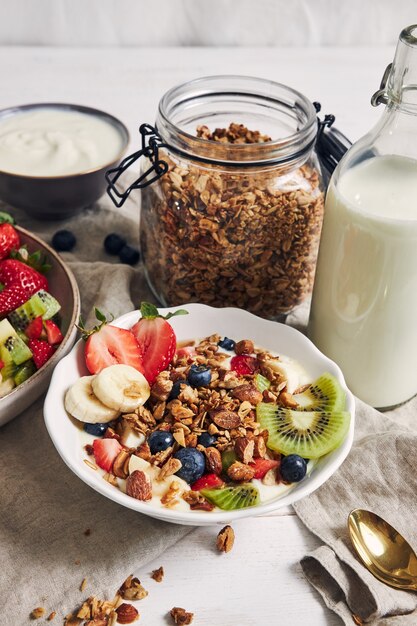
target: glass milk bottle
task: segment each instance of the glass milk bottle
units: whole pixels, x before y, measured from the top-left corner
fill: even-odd
[[[309,325],[309,335],[318,348],[339,364],[352,391],[361,399],[375,407],[385,409],[406,401],[417,393],[417,24],[404,29],[400,35],[393,64],[387,67],[380,89],[372,98],[372,105],[383,103],[387,106],[378,124],[348,151],[334,172],[327,194],[325,210]]]

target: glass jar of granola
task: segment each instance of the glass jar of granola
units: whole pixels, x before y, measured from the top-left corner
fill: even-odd
[[[156,121],[156,131],[144,152],[147,157],[142,162],[141,180],[156,172],[151,184],[142,189],[140,233],[141,250],[148,281],[155,295],[164,307],[192,301],[218,306],[237,306],[269,318],[276,318],[291,311],[311,293],[323,215],[323,192],[320,168],[314,149],[318,125],[315,107],[306,97],[289,87],[263,79],[227,76],[198,79],[176,87],[167,92],[160,101]]]

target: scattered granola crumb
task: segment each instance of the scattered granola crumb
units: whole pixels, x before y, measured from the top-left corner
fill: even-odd
[[[44,616],[45,612],[45,608],[41,607],[37,607],[33,609],[30,615],[30,617],[33,621],[34,620],[38,619]]]
[[[232,550],[234,543],[235,536],[233,528],[229,525],[226,525],[218,534],[216,543],[217,547],[220,552],[228,553]]]
[[[56,617],[56,613],[54,610],[53,613],[52,611],[48,617],[47,616],[47,621],[51,621]]]
[[[90,536],[91,534],[91,530],[92,529],[88,528],[84,531],[84,535],[86,536]]]
[[[118,591],[118,595],[125,599],[133,601],[136,600],[140,600],[146,597],[148,593],[141,584],[139,579],[130,575],[123,583]]]
[[[121,624],[131,624],[139,619],[139,613],[135,607],[131,604],[123,603],[116,610],[117,618],[117,622]]]
[[[183,608],[177,607],[171,608],[170,614],[175,624],[183,626],[183,625],[187,625],[192,623],[194,615],[193,613],[187,612]]]
[[[79,589],[80,587],[80,591],[84,591],[85,588],[87,584],[87,579],[85,578],[84,577],[81,583]]]
[[[74,561],[74,564],[79,565],[81,564],[81,561],[78,559]]]
[[[162,581],[164,576],[164,570],[162,566],[157,569],[152,571],[151,578],[158,582],[158,583]]]

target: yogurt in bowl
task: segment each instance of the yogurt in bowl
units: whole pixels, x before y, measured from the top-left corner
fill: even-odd
[[[129,133],[124,124],[115,117],[101,110],[74,104],[54,103],[38,103],[18,106],[0,110],[0,199],[14,207],[20,208],[39,219],[61,219],[71,217],[100,198],[106,189],[105,172],[120,161],[129,143]]]
[[[45,404],[45,421],[51,437],[64,460],[77,475],[99,492],[126,506],[157,518],[178,523],[205,525],[268,512],[293,502],[313,491],[335,471],[349,451],[353,436],[353,398],[346,388],[340,370],[317,350],[304,336],[287,326],[263,320],[238,309],[215,309],[201,305],[184,305],[190,315],[169,320],[177,337],[177,350],[172,362],[151,384],[138,410],[113,416],[109,432],[103,437],[92,434],[88,439],[78,419],[87,417],[79,413],[76,421],[65,411],[66,395],[88,371],[85,366],[84,344],[79,343],[69,358],[57,367]],[[292,453],[278,427],[282,420],[297,421],[299,429],[312,422],[311,403],[316,401],[304,386],[321,377],[325,372],[334,379],[344,406],[333,404],[330,411],[343,413],[344,427],[330,448],[319,455],[302,446],[297,449],[305,458],[301,458],[302,476],[288,474],[284,466]],[[118,319],[116,325],[130,330],[141,315],[137,310]],[[222,347],[226,336],[246,340],[246,346],[237,345],[233,350]],[[93,391],[106,395],[109,387],[99,389],[99,371]],[[209,368],[211,380],[194,380],[193,375],[201,376]],[[107,468],[108,448],[116,455]],[[323,411],[324,420],[320,428],[329,417],[329,412]],[[169,437],[168,447],[160,440]],[[295,388],[288,385],[290,377]]]
[[[123,151],[123,136],[115,126],[102,117],[81,111],[61,107],[43,106],[23,111],[13,115],[0,117],[0,170],[13,174],[44,177],[73,175],[88,171],[115,161]]]

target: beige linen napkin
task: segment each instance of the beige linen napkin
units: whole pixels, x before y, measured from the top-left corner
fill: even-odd
[[[20,416],[0,429],[0,596],[2,600],[1,626],[21,626],[30,622],[29,615],[33,608],[41,606],[49,613],[57,611],[56,621],[61,625],[63,616],[71,612],[89,595],[111,598],[127,576],[160,554],[187,533],[189,528],[157,521],[124,508],[100,495],[83,483],[65,466],[51,442],[44,426],[41,399]],[[145,285],[141,265],[134,268],[121,264],[103,251],[103,240],[106,234],[113,231],[125,234],[133,245],[138,246],[138,221],[106,209],[107,199],[98,205],[72,220],[50,224],[32,221],[16,211],[12,212],[20,224],[50,241],[52,233],[61,228],[70,228],[77,236],[77,245],[73,252],[63,255],[74,271],[80,288],[84,314],[87,318],[94,304],[116,316],[133,309],[143,299],[152,298]],[[84,577],[88,580],[83,593],[79,587]]]
[[[294,505],[295,511],[306,527],[322,541],[323,545],[303,558],[301,564],[306,577],[322,596],[327,606],[338,614],[347,626],[362,623],[385,626],[417,626],[417,593],[394,590],[375,579],[360,562],[353,551],[347,529],[347,516],[353,508],[364,508],[376,512],[397,528],[417,551],[417,397],[403,406],[383,414],[357,400],[355,440],[351,452],[339,470],[318,490]],[[305,330],[306,309],[302,318],[299,314],[288,321]]]

